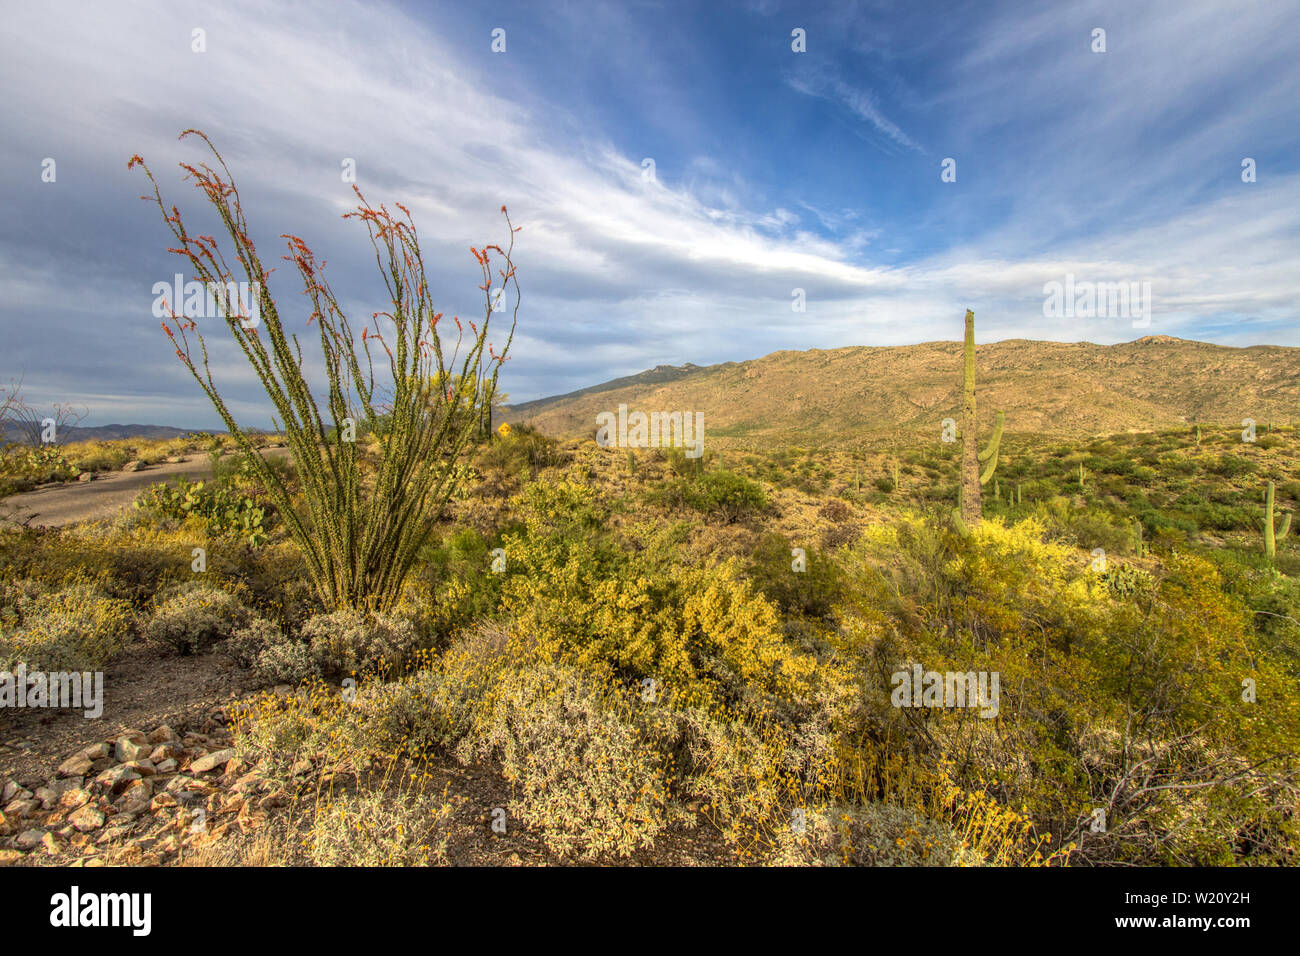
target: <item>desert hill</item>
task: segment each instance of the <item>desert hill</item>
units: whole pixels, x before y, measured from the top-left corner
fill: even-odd
[[[961,418],[961,343],[929,342],[915,345],[776,352],[755,360],[707,366],[666,366],[562,395],[507,407],[505,421],[531,424],[549,434],[564,436],[594,434],[596,413],[616,410],[620,404],[646,411],[702,410],[708,437],[728,446],[778,442],[810,444],[904,437],[937,430],[945,417]],[[1081,436],[1162,429],[1198,423],[1235,424],[1246,418],[1280,424],[1300,419],[1300,349],[1280,346],[1228,347],[1160,335],[1115,345],[1011,340],[977,346],[977,369],[981,423],[1004,409],[1007,431]]]

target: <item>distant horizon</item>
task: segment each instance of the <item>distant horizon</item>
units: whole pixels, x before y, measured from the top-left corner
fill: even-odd
[[[517,398],[502,388],[511,399],[504,406],[509,408],[566,396],[620,379],[632,377],[661,368],[681,369],[689,366],[703,370],[721,365],[753,362],[781,352],[833,351],[856,348],[907,348],[941,344],[961,346],[961,339],[931,339],[922,341],[887,345],[850,345],[793,349],[784,348],[747,358],[728,359],[704,364],[687,360],[681,363],[661,362],[635,371],[613,374],[588,383],[527,398]],[[977,341],[977,349],[1009,342],[1028,342],[1036,344],[1089,345],[1101,348],[1109,348],[1135,344],[1145,339],[1162,340],[1240,350],[1259,348],[1300,349],[1296,346],[1272,343],[1258,343],[1250,345],[1228,345],[1210,341],[1158,334],[1146,334],[1130,340],[1110,343],[1099,343],[1084,339],[1076,340],[1030,339],[1007,337],[990,341]],[[123,418],[101,422],[92,410],[78,427],[89,428],[128,427],[165,427],[194,432],[225,433],[227,427],[218,419],[212,419],[205,425],[197,426],[187,423],[178,424],[176,420],[130,420]],[[270,421],[263,425],[240,422],[241,428],[272,432]]]

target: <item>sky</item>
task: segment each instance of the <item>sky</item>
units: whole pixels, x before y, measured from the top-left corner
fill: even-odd
[[[29,403],[71,402],[89,411],[83,425],[129,422],[213,429],[220,421],[158,327],[152,287],[183,269],[157,208],[138,200],[148,181],[126,161],[138,152],[198,233],[219,228],[176,164],[203,160],[202,144],[177,134],[198,127],[220,148],[239,186],[258,251],[278,268],[268,285],[289,328],[309,314],[279,235],[301,235],[318,254],[346,312],[365,317],[387,304],[364,227],[341,216],[356,204],[345,163],[370,201],[406,204],[418,225],[438,309],[472,318],[481,279],[469,246],[504,240],[503,203],[515,222],[520,324],[500,384],[514,402],[562,393],[663,364],[739,362],[776,351],[960,339],[964,309],[974,309],[979,342],[1018,338],[1110,344],[1160,334],[1233,345],[1300,345],[1300,2],[884,3],[690,2],[304,3],[55,3],[6,5],[0,71],[0,384],[21,378]],[[269,406],[246,362],[220,327],[209,334],[214,376],[243,424],[269,425]],[[1061,309],[1048,288],[1125,282],[1145,311]]]

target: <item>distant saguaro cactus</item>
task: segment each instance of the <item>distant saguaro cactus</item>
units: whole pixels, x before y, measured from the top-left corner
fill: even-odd
[[[978,450],[975,374],[974,313],[967,309],[965,316],[963,383],[964,402],[961,434],[963,445],[960,490],[961,498],[959,508],[954,511],[954,521],[961,535],[969,535],[971,527],[982,520],[981,486],[989,483],[997,466],[1005,415],[1001,410],[997,414],[993,435],[983,452]],[[987,462],[982,474],[979,467],[981,462]]]
[[[1265,550],[1266,555],[1271,563],[1275,558],[1276,550],[1276,542],[1284,539],[1290,530],[1292,517],[1290,513],[1285,514],[1281,526],[1275,531],[1274,519],[1275,487],[1274,482],[1269,480],[1265,495],[1265,508],[1263,520],[1263,527]]]

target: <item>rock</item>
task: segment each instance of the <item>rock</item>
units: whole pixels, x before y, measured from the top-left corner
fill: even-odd
[[[237,779],[231,788],[232,792],[241,793],[263,789],[266,785],[265,781],[254,772],[250,772]]]
[[[261,810],[268,810],[285,806],[290,802],[290,797],[288,793],[281,789],[273,792],[262,798],[258,805]]]
[[[39,829],[30,829],[21,833],[15,840],[15,844],[19,849],[26,850],[30,850],[34,849],[41,844],[43,839],[47,832]]]
[[[120,739],[115,743],[114,756],[119,763],[124,763],[147,758],[153,748],[146,743],[131,739]]]
[[[70,777],[50,782],[47,787],[60,797],[67,792],[73,790],[81,789],[83,785],[83,778],[79,777]]]
[[[4,789],[3,794],[0,798],[1,801],[7,804],[17,799],[26,799],[32,796],[31,792],[23,787],[15,781],[10,781]]]
[[[156,763],[169,758],[176,758],[182,755],[183,751],[173,743],[168,742],[159,745],[154,748],[149,755],[148,759],[152,762]]]
[[[242,773],[248,766],[245,761],[237,757],[234,757],[226,763],[224,770],[225,774],[237,776]]]
[[[61,777],[81,777],[91,771],[93,761],[83,753],[78,753],[69,758],[59,765],[57,772]]]
[[[17,818],[25,817],[30,815],[40,808],[40,803],[32,799],[17,798],[12,801],[4,808],[6,814],[10,814]]]
[[[235,752],[232,748],[204,755],[193,761],[189,768],[192,772],[199,773],[208,772],[229,762],[235,756]]]
[[[219,812],[224,813],[238,812],[243,808],[246,802],[245,797],[239,794],[231,794],[221,799],[220,797]]]
[[[34,793],[34,798],[40,801],[42,809],[49,810],[57,804],[60,794],[49,787],[38,787]]]
[[[176,760],[169,757],[157,763],[155,769],[158,774],[168,774],[174,772],[178,768],[178,764]]]
[[[168,725],[162,725],[150,733],[147,738],[148,742],[156,745],[161,744],[174,742],[177,738],[176,734]]]
[[[139,780],[129,784],[122,796],[115,805],[121,814],[133,818],[135,814],[141,813],[151,805],[152,787],[148,780]]]
[[[120,793],[132,781],[141,779],[141,775],[125,765],[121,765],[108,770],[96,777],[94,783],[113,793]]]
[[[173,794],[183,791],[189,786],[193,785],[195,782],[192,778],[182,775],[178,775],[169,780],[166,786],[166,791]]]
[[[91,800],[91,794],[87,791],[79,788],[66,791],[61,795],[57,805],[66,810],[74,810],[83,806]]]
[[[313,768],[312,762],[306,758],[299,758],[292,766],[290,772],[292,776],[296,776],[305,775],[311,772]]]
[[[92,806],[84,806],[69,817],[69,822],[83,833],[92,830],[98,829],[104,825],[105,821],[104,814]]]
[[[95,475],[90,472],[82,472],[77,477],[78,482],[89,482],[95,479]]]
[[[141,460],[137,460],[128,461],[128,462],[124,464],[122,470],[126,472],[139,472],[145,468],[145,463]]]
[[[46,832],[41,839],[41,844],[47,853],[54,855],[62,851],[63,847],[63,843],[55,833],[51,832]]]
[[[157,771],[153,763],[148,759],[129,761],[124,766],[137,773],[142,777],[151,777],[155,775]]]
[[[178,806],[178,802],[175,796],[169,793],[164,792],[159,794],[153,798],[150,804],[150,810],[156,812],[162,809]]]
[[[95,761],[103,759],[109,756],[110,752],[109,746],[105,743],[101,742],[90,746],[80,751],[80,755],[91,761]]]

